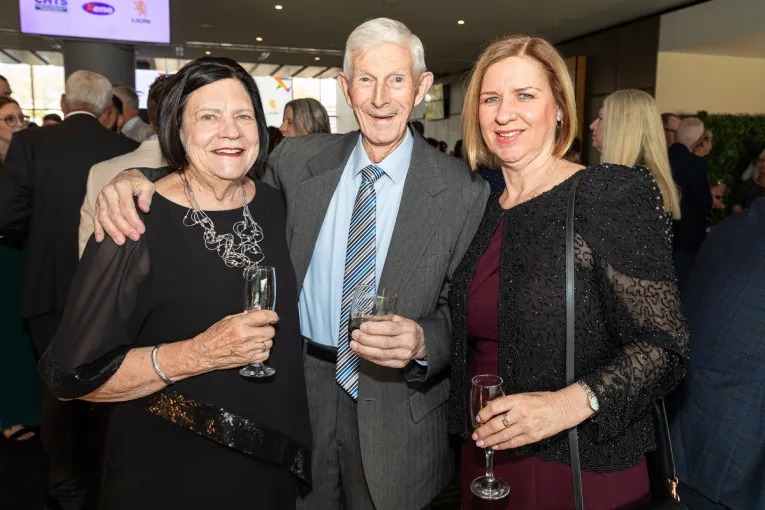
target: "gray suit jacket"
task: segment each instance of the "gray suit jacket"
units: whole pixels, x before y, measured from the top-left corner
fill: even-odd
[[[420,135],[415,135],[412,157],[380,285],[398,296],[397,313],[417,321],[424,330],[428,354],[427,369],[413,363],[405,370],[386,368],[361,360],[359,378],[358,423],[365,476],[373,500],[378,510],[402,510],[423,508],[448,483],[453,471],[447,436],[446,403],[449,393],[447,374],[451,350],[450,321],[447,302],[450,277],[467,249],[480,222],[489,191],[487,184],[457,159],[435,150]],[[300,287],[304,280],[328,206],[359,135],[355,132],[344,135],[322,134],[285,139],[270,156],[264,181],[283,190],[287,208],[287,240]]]

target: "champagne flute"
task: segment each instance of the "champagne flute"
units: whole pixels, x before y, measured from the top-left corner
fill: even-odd
[[[244,269],[244,312],[260,310],[274,310],[276,302],[276,275],[274,266],[254,266]],[[261,363],[250,363],[238,371],[242,377],[256,379],[266,378],[276,374],[276,370]]]
[[[375,285],[362,285],[355,289],[352,297],[349,318],[348,332],[350,341],[352,332],[360,327],[363,322],[370,321],[381,321],[390,320],[390,316],[393,315],[396,302],[396,296],[387,295],[383,289],[379,294]]]
[[[480,425],[476,420],[477,413],[490,402],[505,395],[502,389],[502,379],[496,375],[485,374],[472,377],[470,399],[470,416],[474,430]],[[485,448],[486,468],[486,474],[473,480],[470,485],[472,493],[482,499],[497,500],[505,497],[510,493],[510,488],[507,482],[494,476],[493,467],[493,460],[494,450],[490,448]]]

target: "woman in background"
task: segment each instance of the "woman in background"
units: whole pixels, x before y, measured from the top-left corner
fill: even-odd
[[[331,133],[329,119],[326,110],[320,102],[312,98],[294,99],[286,104],[283,116],[283,122],[280,128],[281,134],[285,137],[302,136],[317,133]]]
[[[632,167],[640,166],[646,168],[654,178],[663,198],[665,209],[675,220],[680,218],[679,197],[677,188],[673,180],[667,152],[663,125],[653,97],[643,91],[631,89],[617,91],[606,97],[596,119],[590,125],[593,147],[601,153],[601,163],[612,163]]]
[[[35,367],[36,359],[32,345],[22,326],[21,311],[21,295],[22,239],[0,239],[0,322],[1,333],[0,350],[0,428],[2,428],[2,449],[21,444],[16,442],[34,438],[37,428],[31,426],[40,422],[40,384]],[[28,123],[18,103],[9,97],[0,97],[0,175],[13,134],[27,127]]]

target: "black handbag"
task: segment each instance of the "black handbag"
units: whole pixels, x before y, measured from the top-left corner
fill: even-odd
[[[686,508],[681,502],[676,490],[678,483],[663,396],[652,404],[657,450],[646,455],[646,460],[651,490],[652,502],[646,508],[652,510],[681,510]],[[569,195],[566,225],[566,255],[565,259],[566,275],[566,377],[567,385],[575,384],[574,362],[575,290],[574,218],[576,191],[582,175],[577,175],[573,181]],[[584,510],[577,426],[568,430],[568,438],[572,471],[572,480],[575,506],[575,510]]]

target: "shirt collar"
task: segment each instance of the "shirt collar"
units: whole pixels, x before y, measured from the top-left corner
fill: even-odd
[[[382,161],[377,164],[393,182],[395,184],[405,177],[408,170],[411,159],[414,142],[413,136],[407,128],[405,138],[401,144],[392,152],[385,157]],[[363,147],[363,135],[360,134],[356,145],[350,158],[351,166],[355,176],[359,175],[364,168],[372,163]]]
[[[126,132],[134,126],[140,119],[141,118],[137,115],[132,118],[123,124],[122,131],[124,133]]]
[[[96,115],[90,112],[82,110],[77,110],[79,111],[73,111],[65,115],[64,119],[68,118],[74,115],[83,114],[85,114],[95,118],[99,118]]]

